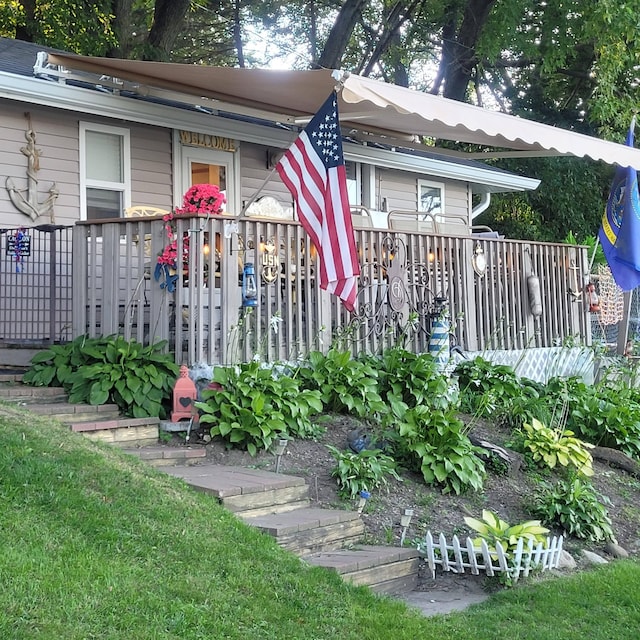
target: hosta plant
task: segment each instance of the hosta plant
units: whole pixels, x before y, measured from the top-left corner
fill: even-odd
[[[407,467],[421,473],[426,483],[441,486],[444,493],[453,492],[458,495],[470,489],[481,490],[486,473],[484,463],[478,456],[479,450],[471,442],[465,432],[463,423],[458,419],[453,411],[431,410],[425,405],[409,408],[402,402],[391,402],[391,410],[385,417],[385,436],[393,446],[396,457]]]
[[[24,379],[29,383],[39,385],[61,384],[69,394],[69,401],[73,403],[87,403],[99,405],[109,402],[116,403],[123,414],[135,417],[164,417],[165,413],[179,370],[171,355],[163,352],[166,341],[146,346],[134,340],[128,341],[120,336],[90,338],[83,336],[64,346],[55,346],[36,355],[32,361],[32,367]]]
[[[550,530],[542,526],[540,520],[533,520],[514,525],[510,525],[489,510],[483,510],[481,519],[466,516],[464,520],[467,526],[478,533],[479,537],[473,540],[474,546],[479,548],[480,540],[484,540],[490,548],[495,550],[498,541],[506,553],[515,551],[519,539],[523,538],[527,543],[530,539],[534,544],[546,542],[546,536]]]
[[[524,436],[523,446],[535,463],[553,469],[558,465],[565,467],[573,467],[579,473],[586,476],[593,476],[593,462],[591,454],[588,450],[592,445],[575,437],[572,431],[564,429],[548,427],[535,418],[529,423],[525,423],[522,428]]]
[[[552,526],[558,526],[569,534],[579,538],[594,542],[600,542],[614,539],[612,524],[606,505],[610,501],[605,497],[600,495],[589,481],[578,476],[574,476],[568,479],[560,480],[554,486],[545,485],[536,495],[534,499],[534,508],[536,515],[540,516],[544,522]]]
[[[259,451],[269,449],[275,439],[290,436],[305,438],[318,436],[321,430],[311,422],[311,416],[323,409],[319,391],[300,390],[298,380],[285,375],[277,375],[272,369],[262,368],[257,361],[232,367],[216,367],[213,380],[219,386],[220,390],[203,392],[204,401],[196,403],[196,407],[201,411],[200,424],[211,424],[211,436],[219,436],[232,446],[245,449],[253,456]]]
[[[399,480],[400,478],[396,471],[396,465],[393,458],[376,449],[365,449],[357,453],[350,451],[342,451],[333,446],[329,445],[327,447],[337,464],[332,471],[332,477],[336,478],[339,489],[339,494],[343,497],[353,499],[363,491],[371,491],[387,485],[389,475]]]
[[[339,413],[355,414],[359,417],[369,416],[386,409],[378,392],[378,370],[368,361],[355,360],[350,351],[340,351],[333,347],[326,355],[317,351],[311,352],[306,363],[299,370],[297,376],[304,388],[320,391],[325,409]]]

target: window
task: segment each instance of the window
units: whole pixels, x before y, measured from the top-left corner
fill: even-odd
[[[418,210],[432,215],[437,220],[441,220],[444,213],[444,185],[441,183],[435,183],[418,180]]]
[[[80,174],[81,196],[81,218],[91,220],[121,217],[125,208],[131,205],[130,164],[130,143],[129,130],[87,123],[80,123]]]
[[[362,204],[361,191],[360,164],[350,161],[346,161],[345,164],[348,199],[350,205],[358,205]]]

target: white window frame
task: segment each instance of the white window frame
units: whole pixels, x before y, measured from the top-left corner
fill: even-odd
[[[423,188],[431,189],[435,188],[440,190],[440,209],[438,212],[431,214],[437,222],[442,222],[445,217],[445,183],[429,180],[425,180],[419,179],[417,187],[417,211],[424,211],[421,207],[422,201],[422,194]]]
[[[124,210],[131,206],[131,158],[130,133],[129,129],[81,121],[79,129],[80,190],[80,220],[87,220],[87,189],[92,188],[117,191],[123,194],[123,206],[119,216],[124,216]],[[123,182],[104,181],[86,178],[86,164],[87,152],[86,135],[87,131],[106,133],[122,137],[123,169]]]

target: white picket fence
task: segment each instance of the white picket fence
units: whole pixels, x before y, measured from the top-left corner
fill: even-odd
[[[466,568],[476,576],[483,570],[489,577],[501,573],[507,573],[515,583],[521,575],[528,576],[532,569],[545,570],[552,569],[558,566],[564,538],[560,536],[546,539],[546,543],[538,543],[535,547],[532,540],[518,539],[515,551],[507,553],[498,541],[494,549],[490,549],[485,540],[480,540],[480,546],[474,546],[472,539],[467,537],[463,545],[455,534],[450,545],[442,533],[436,542],[430,531],[427,531],[424,543],[419,548],[426,558],[434,579],[438,565],[446,572],[465,573]]]

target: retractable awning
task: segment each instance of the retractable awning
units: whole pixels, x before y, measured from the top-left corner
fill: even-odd
[[[155,87],[205,99],[202,106],[231,111],[233,104],[256,110],[267,119],[300,124],[313,115],[333,88],[341,89],[339,107],[343,132],[347,127],[407,142],[415,136],[424,136],[511,150],[511,155],[534,156],[577,156],[640,169],[640,150],[544,124],[351,74],[339,74],[330,70],[293,71],[229,68],[91,57],[60,54],[49,54],[48,62],[72,69],[118,78],[150,87]],[[476,159],[494,157],[492,153],[473,154]]]

